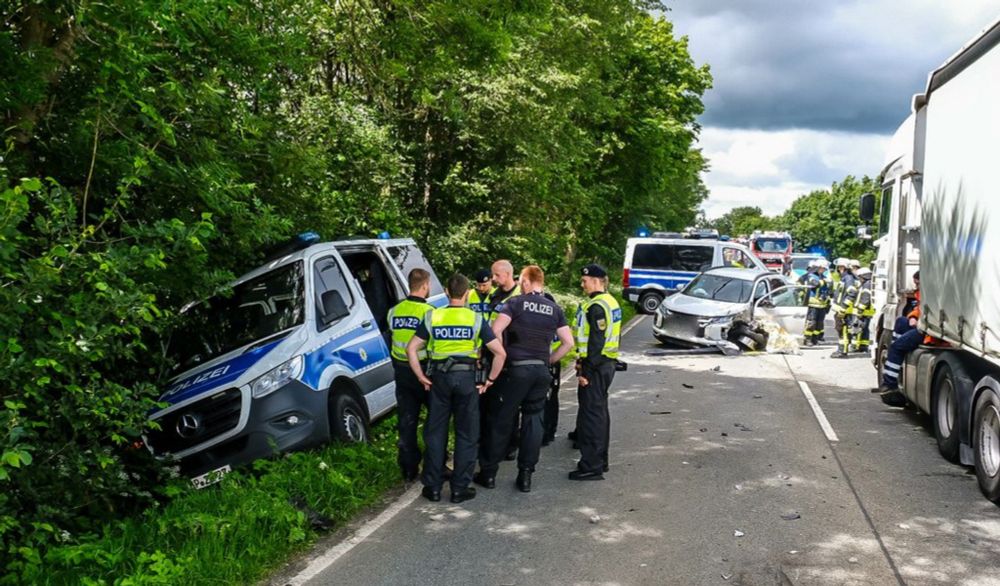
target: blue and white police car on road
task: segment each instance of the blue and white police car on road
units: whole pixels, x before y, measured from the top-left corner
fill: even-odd
[[[702,239],[641,237],[628,239],[625,253],[623,273],[623,295],[643,313],[654,313],[664,298],[678,291],[700,273],[714,267],[730,266],[766,269],[765,265],[743,245],[726,241]]]
[[[321,243],[315,234],[307,234],[273,260],[236,280],[225,293],[185,307],[187,327],[173,336],[169,347],[181,370],[160,399],[170,405],[150,415],[160,428],[147,434],[147,442],[156,456],[179,460],[183,471],[196,476],[281,452],[335,440],[366,441],[370,422],[388,414],[395,405],[393,373],[386,336],[388,310],[407,294],[406,275],[415,267],[431,272],[431,305],[447,304],[442,286],[422,253],[412,239],[353,240]]]

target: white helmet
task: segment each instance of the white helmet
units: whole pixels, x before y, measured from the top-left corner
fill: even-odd
[[[849,262],[852,269],[857,269],[861,267],[861,264],[859,260],[855,259],[851,259]]]
[[[850,260],[846,258],[842,257],[838,257],[834,262],[835,266],[840,267],[848,267],[850,263]]]
[[[808,262],[807,268],[811,269],[816,268],[820,266],[818,260],[819,259],[813,259]]]
[[[816,260],[817,266],[824,269],[828,269],[830,265],[829,261],[825,258],[821,258]]]
[[[871,277],[872,271],[868,268],[860,268],[855,271],[856,276],[863,279]]]

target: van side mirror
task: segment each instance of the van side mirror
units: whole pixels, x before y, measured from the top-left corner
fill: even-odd
[[[861,195],[859,202],[859,214],[862,221],[867,223],[872,221],[874,219],[875,211],[875,195],[870,192]]]
[[[328,325],[342,318],[347,316],[350,312],[340,292],[336,290],[328,290],[322,294],[321,299],[323,314],[320,319],[323,325]]]

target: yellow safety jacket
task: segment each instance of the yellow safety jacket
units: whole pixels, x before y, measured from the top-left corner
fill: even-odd
[[[496,289],[494,286],[488,293],[482,295],[474,288],[470,290],[468,301],[468,307],[477,313],[484,315],[489,311],[489,305],[488,301],[490,297]]]
[[[604,292],[590,299],[579,308],[577,314],[576,350],[579,357],[584,358],[588,357],[588,346],[590,331],[590,324],[586,317],[590,307],[596,304],[601,307],[605,314],[607,322],[607,327],[605,331],[605,343],[601,354],[607,358],[616,359],[619,355],[619,347],[622,316],[622,312],[616,299],[608,293]]]
[[[425,314],[424,322],[430,337],[427,344],[428,354],[431,360],[444,360],[450,357],[476,359],[479,355],[479,349],[481,344],[480,331],[483,326],[484,320],[482,316],[466,307],[447,306],[440,308],[433,309]]]
[[[389,311],[387,322],[390,328],[392,345],[390,351],[392,358],[401,361],[407,361],[406,347],[413,336],[418,326],[427,312],[434,308],[426,302],[419,302],[409,299],[405,299]],[[427,358],[426,350],[421,350],[418,354],[421,361]]]

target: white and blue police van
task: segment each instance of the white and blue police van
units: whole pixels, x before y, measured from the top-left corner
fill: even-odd
[[[663,299],[679,290],[700,273],[714,267],[731,266],[766,269],[765,265],[743,245],[726,241],[702,239],[643,237],[628,238],[625,252],[623,272],[623,296],[644,313],[654,313]]]
[[[179,371],[159,400],[168,405],[150,415],[159,427],[146,435],[147,444],[157,457],[179,461],[181,470],[206,484],[234,466],[281,452],[317,445],[334,439],[357,442],[368,440],[369,424],[389,413],[395,405],[394,378],[387,340],[387,311],[406,296],[409,270],[420,267],[431,273],[431,304],[438,307],[447,303],[443,287],[413,239],[363,239],[321,243],[315,233],[305,233],[271,257],[266,264],[240,277],[218,295],[184,307],[185,327],[173,335],[168,346]]]

